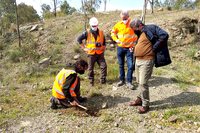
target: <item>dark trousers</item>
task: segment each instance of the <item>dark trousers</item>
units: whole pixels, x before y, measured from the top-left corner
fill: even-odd
[[[54,97],[53,98],[53,99],[56,105],[63,105],[61,106],[71,107],[71,105],[68,101],[67,99],[61,99]],[[77,96],[77,98],[80,97],[80,79],[78,76],[78,79],[76,87],[74,91]]]
[[[88,74],[90,82],[94,82],[94,70],[93,72],[95,62],[97,62],[101,70],[101,82],[106,82],[107,70],[107,65],[104,57],[104,53],[100,54],[97,54],[93,55],[89,54],[87,55],[88,63]]]

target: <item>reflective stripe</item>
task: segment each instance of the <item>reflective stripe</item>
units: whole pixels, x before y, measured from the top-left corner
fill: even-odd
[[[130,35],[118,35],[118,37],[136,37],[138,36]]]
[[[74,92],[70,93],[71,97],[75,92],[74,91],[77,84],[78,79],[76,77],[76,79],[73,85],[75,86],[70,87],[70,90]]]
[[[73,70],[71,71],[70,71],[66,73],[65,73],[61,79],[60,81],[58,78],[58,76],[56,79],[59,84],[62,85],[62,88],[64,84],[62,84],[63,80],[65,80],[65,76],[70,73],[72,72],[76,72]]]
[[[99,50],[103,51],[103,49],[93,48],[94,49],[88,48],[90,50]]]
[[[117,34],[113,33],[110,35],[113,36]]]
[[[89,41],[91,42],[86,42],[86,44],[89,44],[94,43],[95,44],[97,42],[93,42]],[[103,44],[101,43],[100,43],[101,45]]]
[[[72,96],[75,92],[72,92],[70,95]]]
[[[64,96],[64,93],[60,92],[59,90],[54,87],[56,86],[53,86],[55,91],[61,95]]]
[[[122,42],[119,44],[126,45],[131,45],[136,43],[131,42],[133,43],[122,43]]]

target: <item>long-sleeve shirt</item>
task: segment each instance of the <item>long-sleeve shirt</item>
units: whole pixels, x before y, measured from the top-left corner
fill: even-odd
[[[77,75],[77,73],[73,73],[75,74],[71,74],[67,77],[63,87],[63,92],[66,98],[67,99],[69,100],[67,101],[73,102],[74,100],[70,93],[69,88],[70,90],[71,85],[75,82]],[[68,63],[65,67],[65,69],[71,69],[75,71],[76,71],[75,67],[72,63]]]

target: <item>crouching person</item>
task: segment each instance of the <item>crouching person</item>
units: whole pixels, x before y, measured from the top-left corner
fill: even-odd
[[[55,79],[52,89],[52,93],[53,97],[50,98],[51,106],[49,106],[53,109],[57,109],[59,107],[56,105],[62,105],[63,108],[66,108],[78,105],[82,102],[86,101],[88,99],[85,97],[81,97],[80,94],[80,79],[77,74],[77,73],[82,74],[84,74],[85,70],[88,68],[88,64],[84,59],[83,61],[82,59],[77,61],[73,64],[71,63],[67,63],[65,67],[58,73]]]

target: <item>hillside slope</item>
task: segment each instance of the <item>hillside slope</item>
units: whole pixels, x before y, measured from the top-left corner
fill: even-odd
[[[200,14],[200,10],[186,11],[167,11],[159,12],[155,10],[154,14],[147,13],[146,20],[146,24],[155,24],[161,27],[170,34],[169,45],[170,54],[172,59],[172,64],[159,68],[155,68],[152,76],[149,82],[150,90],[150,111],[140,116],[137,112],[138,107],[132,107],[128,106],[129,102],[135,100],[139,90],[129,90],[125,85],[121,87],[115,87],[118,80],[119,73],[116,52],[116,45],[110,38],[110,32],[112,28],[120,19],[119,15],[121,11],[114,11],[106,13],[96,13],[95,15],[99,21],[99,28],[105,31],[107,46],[105,56],[108,66],[108,82],[105,86],[100,84],[100,68],[95,64],[95,87],[89,87],[89,82],[87,78],[87,72],[81,76],[81,94],[88,97],[88,102],[82,104],[95,112],[92,114],[88,114],[79,108],[74,108],[51,110],[49,100],[51,96],[51,88],[56,75],[60,69],[62,69],[65,64],[70,61],[74,62],[74,56],[79,55],[79,58],[86,59],[86,55],[77,42],[77,38],[84,30],[84,17],[80,14],[75,14],[67,17],[45,20],[42,22],[21,26],[22,48],[18,48],[17,38],[14,34],[8,38],[4,38],[4,43],[1,50],[0,69],[0,100],[0,132],[57,132],[135,132],[139,133],[148,132],[200,132],[200,77],[200,60],[194,59],[194,55],[200,48],[200,39],[196,32],[196,20]],[[141,11],[136,10],[129,12],[131,18],[136,17],[140,17]],[[47,66],[41,66],[38,62],[45,58],[49,58],[50,62]],[[30,28],[37,24],[39,30],[29,32]],[[133,73],[135,87],[138,85],[135,81],[135,76]]]

